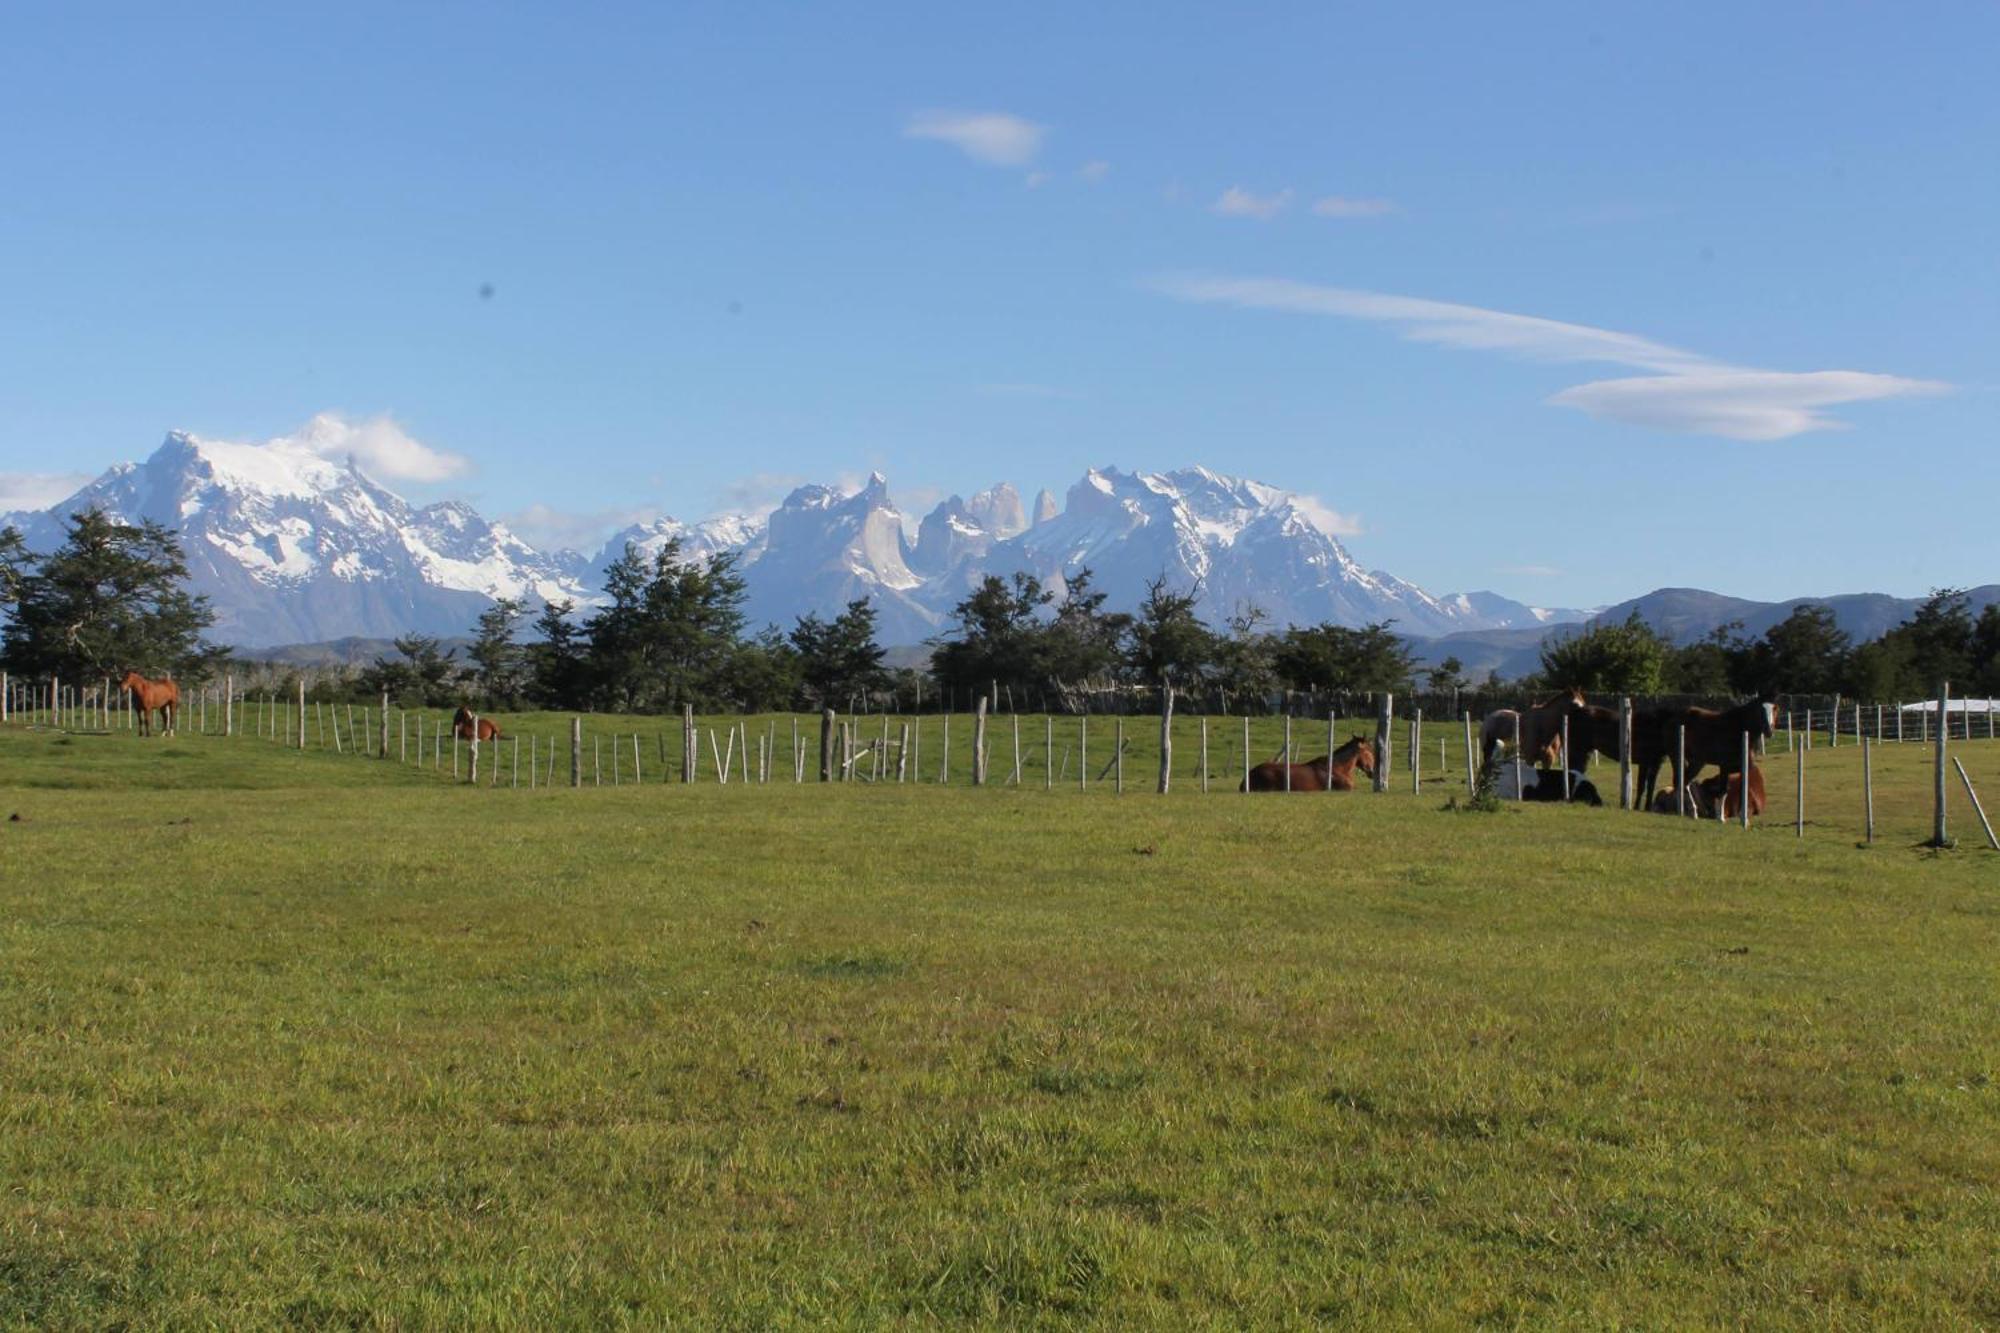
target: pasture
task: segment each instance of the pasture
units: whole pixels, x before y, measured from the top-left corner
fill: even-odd
[[[970,720],[957,719],[951,786],[937,786],[938,721],[927,719],[925,784],[725,785],[702,783],[475,791],[430,768],[236,738],[0,730],[0,1321],[13,1326],[781,1326],[959,1321],[1065,1324],[1989,1325],[2000,1318],[2000,869],[1953,787],[1955,851],[1920,849],[1929,831],[1929,750],[1876,748],[1877,844],[1860,848],[1859,751],[1811,753],[1807,836],[1792,835],[1792,763],[1780,734],[1768,764],[1773,813],[1754,830],[1567,806],[1443,812],[1465,786],[1457,725],[1427,732],[1429,782],[1411,794],[1400,726],[1390,793],[1239,797],[1221,777],[1228,722],[1212,730],[1213,791],[1199,793],[1192,719],[1178,725],[1174,792],[1155,795],[1157,719],[1127,718],[1126,794],[1097,781],[1113,724],[1093,719],[1091,789],[1009,784],[1004,716],[993,787],[969,788]],[[593,735],[639,734],[647,767],[677,719],[591,719]],[[2000,743],[1955,745],[1983,794],[2000,793]],[[567,717],[510,719],[543,744],[567,733]],[[1299,725],[1302,756],[1324,751],[1325,721]],[[1282,724],[1260,720],[1252,755],[1275,753]]]

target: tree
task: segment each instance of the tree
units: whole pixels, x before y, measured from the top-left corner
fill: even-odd
[[[32,556],[12,529],[0,537],[0,592],[5,595],[8,617],[0,636],[0,663],[19,676],[53,675],[71,680],[120,675],[129,670],[186,681],[202,681],[228,653],[202,639],[215,619],[206,599],[185,590],[189,573],[176,534],[158,523],[124,524],[93,508],[70,516],[63,545],[43,559]]]
[[[1598,623],[1567,636],[1546,641],[1540,652],[1541,675],[1546,686],[1558,689],[1579,688],[1587,691],[1628,694],[1654,694],[1662,690],[1669,648],[1667,641],[1641,619],[1636,610],[1624,623]]]
[[[1732,621],[1717,627],[1702,639],[1682,646],[1668,646],[1663,669],[1663,687],[1674,692],[1714,696],[1731,694],[1745,674],[1752,647],[1740,637],[1742,621]]]
[[[801,692],[801,657],[778,626],[770,625],[750,639],[737,643],[731,652],[725,675],[724,692],[721,701],[730,707],[749,713],[776,711],[790,707]]]
[[[866,598],[849,601],[842,613],[829,622],[812,613],[799,619],[790,636],[790,645],[798,657],[797,670],[806,702],[815,710],[829,706],[846,711],[850,697],[867,695],[886,686],[889,678],[883,666],[884,649],[876,642],[876,609]]]
[[[1804,603],[1795,606],[1786,619],[1770,627],[1747,652],[1740,687],[1750,690],[1824,694],[1840,691],[1849,673],[1853,648],[1851,636],[1840,629],[1831,608]]]
[[[1902,637],[1910,649],[1911,694],[1927,697],[1942,681],[1968,682],[1974,663],[1974,623],[1969,610],[1969,599],[1963,590],[1939,587],[1916,610],[1908,621],[1889,633]]]
[[[585,641],[573,620],[575,605],[569,598],[546,603],[533,624],[537,637],[525,650],[527,677],[524,690],[529,701],[544,709],[568,710],[583,707],[587,700],[588,672]]]
[[[606,572],[607,606],[586,623],[591,691],[598,706],[609,711],[657,712],[683,704],[706,706],[729,697],[729,676],[743,626],[744,580],[735,572],[736,555],[722,552],[703,562],[682,559],[680,541],[674,537],[648,560],[631,544]]]
[[[1974,626],[1972,649],[1974,663],[1971,681],[1973,689],[1990,697],[2000,694],[2000,603],[1990,603],[1982,611]]]
[[[1147,594],[1136,616],[1126,624],[1126,664],[1134,679],[1141,684],[1171,684],[1184,688],[1199,684],[1216,657],[1215,635],[1194,612],[1199,600],[1199,587],[1186,593],[1173,593],[1164,574],[1147,582]]]
[[[1038,680],[1073,687],[1110,676],[1120,661],[1122,640],[1132,619],[1127,613],[1104,611],[1107,595],[1093,587],[1092,570],[1083,566],[1065,577],[1065,591],[1052,619],[1042,630],[1034,652],[1038,660],[1034,674]]]
[[[952,609],[957,625],[950,635],[933,640],[932,674],[942,689],[978,695],[996,682],[1023,689],[1039,675],[1041,627],[1037,616],[1054,597],[1033,576],[1017,572],[1010,582],[992,574]]]
[[[1247,712],[1251,706],[1262,706],[1282,688],[1275,664],[1276,643],[1273,636],[1261,627],[1268,621],[1268,614],[1252,604],[1244,603],[1227,620],[1227,633],[1216,640],[1215,678],[1224,692],[1224,711],[1228,711],[1230,695],[1243,700]]]
[[[1461,659],[1454,655],[1450,655],[1426,671],[1426,682],[1428,690],[1436,694],[1455,693],[1465,688],[1470,683],[1464,673],[1464,665]]]
[[[1415,673],[1415,660],[1407,645],[1390,630],[1390,622],[1384,620],[1353,629],[1329,623],[1287,630],[1278,641],[1274,662],[1281,680],[1293,690],[1320,689],[1339,693],[1408,691]]]
[[[393,640],[398,658],[379,657],[359,674],[357,683],[367,695],[386,693],[403,707],[438,707],[457,702],[455,650],[443,650],[439,638],[413,633]]]
[[[523,614],[521,602],[510,598],[500,598],[477,619],[475,640],[467,654],[473,665],[465,675],[481,705],[488,709],[513,708],[519,703],[525,659],[524,650],[514,637]]]

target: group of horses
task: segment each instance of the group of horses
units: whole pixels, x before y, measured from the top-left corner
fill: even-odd
[[[1629,757],[1637,774],[1637,807],[1674,813],[1690,806],[1728,818],[1739,814],[1747,787],[1751,815],[1761,813],[1765,803],[1763,776],[1753,757],[1746,778],[1742,758],[1746,735],[1754,752],[1774,731],[1775,697],[1762,694],[1723,711],[1693,706],[1638,707],[1633,712]],[[1526,799],[1602,802],[1581,772],[1593,753],[1614,761],[1620,757],[1622,728],[1618,710],[1590,704],[1580,690],[1573,689],[1522,710],[1498,709],[1484,717],[1480,735],[1481,764],[1492,770],[1510,744],[1533,770],[1534,781],[1520,773],[1508,794]],[[1331,753],[1303,763],[1272,761],[1252,766],[1239,790],[1250,792],[1317,792],[1354,790],[1356,771],[1372,780],[1378,758],[1373,740],[1356,734]],[[129,670],[119,684],[130,695],[142,735],[151,735],[156,713],[166,734],[175,732],[179,706],[179,687],[170,679],[156,681]],[[463,741],[505,739],[494,722],[461,705],[452,717],[452,736]],[[1656,791],[1661,767],[1672,765],[1672,787]],[[1689,787],[1685,784],[1712,764],[1719,772]],[[1692,802],[1676,795],[1685,787]]]
[[[158,680],[149,679],[136,670],[127,672],[119,682],[119,689],[129,695],[140,735],[153,736],[155,715],[159,720],[161,734],[170,735],[176,731],[180,702],[179,686],[171,678]],[[484,742],[505,739],[499,727],[488,718],[477,717],[468,707],[461,705],[453,716],[452,733],[455,739]]]
[[[1637,776],[1637,807],[1673,813],[1686,807],[1731,818],[1740,812],[1746,787],[1752,815],[1764,809],[1764,776],[1752,757],[1746,780],[1742,757],[1746,735],[1753,755],[1774,732],[1775,697],[1764,694],[1725,709],[1665,705],[1636,707],[1631,718],[1630,759]],[[1515,746],[1522,762],[1532,768],[1535,778],[1501,769],[1501,775],[1519,784],[1508,793],[1526,799],[1603,803],[1582,773],[1593,753],[1616,762],[1621,756],[1622,725],[1619,710],[1591,704],[1580,690],[1572,689],[1522,710],[1496,709],[1483,720],[1480,737],[1481,764],[1493,770],[1507,746]],[[1374,742],[1357,734],[1332,753],[1304,763],[1268,762],[1251,768],[1240,790],[1252,792],[1316,792],[1353,790],[1356,771],[1372,779],[1377,761]],[[1657,790],[1661,768],[1672,767],[1672,786]],[[1698,782],[1692,781],[1711,765],[1719,772]]]

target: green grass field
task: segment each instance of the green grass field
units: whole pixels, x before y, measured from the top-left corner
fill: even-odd
[[[1877,748],[1878,843],[1862,848],[1858,750],[1811,752],[1807,837],[1793,837],[1791,756],[1769,758],[1774,817],[1755,830],[1564,807],[1444,813],[1464,784],[1455,728],[1414,796],[1399,752],[1392,793],[1283,798],[1224,794],[1225,723],[1211,732],[1216,791],[1198,793],[1194,721],[1180,725],[1174,794],[1155,795],[1157,722],[1128,720],[1127,791],[1058,789],[964,786],[970,723],[953,736],[954,785],[938,788],[933,718],[922,784],[663,784],[474,791],[430,769],[254,740],[0,731],[0,1316],[11,1327],[920,1325],[948,1321],[1062,1325],[1989,1326],[2000,1321],[2000,867],[1953,786],[1955,851],[1928,852],[1929,751]],[[592,719],[592,735],[641,735],[645,769],[676,721]],[[2000,806],[2000,744],[1956,748]],[[528,717],[508,723],[544,746],[568,720]],[[1110,756],[1110,720],[1095,719],[1091,773]],[[1280,732],[1262,722],[1251,751],[1268,758]]]

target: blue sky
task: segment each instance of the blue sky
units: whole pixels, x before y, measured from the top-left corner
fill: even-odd
[[[1995,352],[2000,350],[2000,100],[1991,90],[2000,8],[1967,5],[1275,6],[1252,14],[1159,6],[385,6],[47,6],[11,7],[0,27],[0,502],[150,451],[167,428],[262,440],[334,411],[357,423],[379,469],[412,495],[459,494],[540,534],[585,533],[632,514],[771,502],[793,481],[884,471],[907,509],[1002,479],[1061,492],[1093,463],[1154,470],[1198,462],[1312,494],[1350,520],[1357,557],[1442,592],[1488,587],[1544,605],[1591,605],[1674,584],[1766,597],[2000,580]]]

